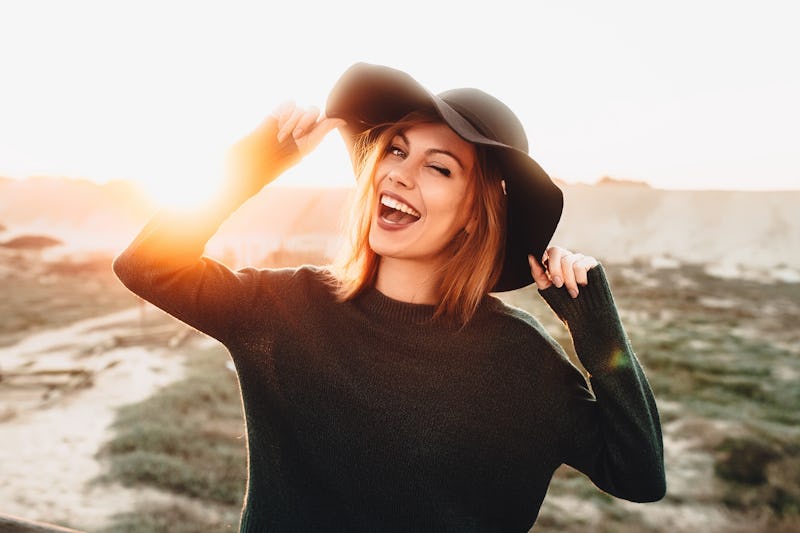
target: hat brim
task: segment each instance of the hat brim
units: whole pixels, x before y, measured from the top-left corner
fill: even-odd
[[[499,166],[505,183],[508,204],[504,261],[500,276],[492,291],[499,292],[517,289],[531,284],[533,280],[527,257],[531,254],[540,261],[559,221],[563,207],[563,194],[540,165],[525,152],[485,136],[441,97],[431,93],[406,73],[392,68],[364,63],[357,63],[348,69],[340,78],[330,93],[326,105],[326,117],[345,119],[346,125],[339,130],[351,154],[354,138],[372,127],[398,121],[413,111],[433,108],[457,134],[467,141],[487,147]]]

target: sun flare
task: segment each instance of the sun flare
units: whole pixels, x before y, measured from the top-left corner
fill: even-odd
[[[194,164],[185,160],[179,164],[172,161],[162,161],[158,167],[158,171],[141,179],[142,184],[156,203],[162,207],[187,208],[198,206],[211,200],[213,196],[219,189],[222,178],[222,171],[215,165],[199,162]]]
[[[213,180],[199,180],[195,181],[187,180],[171,180],[166,182],[156,183],[151,182],[146,185],[148,192],[155,202],[163,207],[170,207],[187,208],[201,205],[212,199],[216,187],[216,183],[212,183]]]

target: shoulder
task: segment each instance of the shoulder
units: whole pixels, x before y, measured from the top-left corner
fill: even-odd
[[[546,330],[536,318],[528,312],[524,310],[511,305],[496,297],[489,295],[485,299],[481,308],[480,318],[497,323],[499,326],[518,330],[532,334],[547,334]]]
[[[246,267],[234,272],[242,285],[246,287],[241,296],[240,303],[244,309],[251,309],[257,312],[263,312],[312,304],[321,304],[326,301],[331,301],[335,299],[335,287],[333,275],[325,268],[317,266],[304,265],[299,267],[269,268]]]
[[[263,287],[267,287],[276,292],[304,292],[327,293],[334,294],[336,281],[331,271],[322,266],[310,265],[303,265],[295,267],[271,268],[245,268],[239,271],[240,275],[254,278]]]
[[[239,302],[237,307],[239,330],[261,331],[265,328],[285,328],[290,323],[296,322],[298,317],[303,317],[304,322],[321,317],[330,316],[335,310],[337,302],[332,275],[323,267],[303,265],[298,267],[274,268],[263,268],[247,267],[236,271],[237,276],[244,279],[249,288]]]
[[[277,268],[258,269],[261,273],[286,283],[314,285],[329,285],[333,282],[334,278],[329,269],[323,266],[305,264],[300,266]]]
[[[581,371],[570,358],[565,350],[535,317],[525,310],[513,306],[493,296],[488,296],[477,318],[479,323],[472,334],[476,343],[484,342],[505,370],[512,380],[519,380],[528,384],[535,383],[538,391],[549,397],[551,402],[565,401],[576,394],[584,396],[586,388],[586,379]]]
[[[537,348],[537,352],[550,352],[560,360],[568,360],[567,356],[562,347],[536,318],[528,312],[524,310],[511,305],[494,296],[489,295],[485,298],[480,312],[476,318],[494,335],[501,337],[507,342],[519,345],[528,349]]]

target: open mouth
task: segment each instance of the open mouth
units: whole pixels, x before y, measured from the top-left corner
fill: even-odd
[[[379,214],[382,220],[391,224],[401,225],[413,223],[419,220],[421,216],[419,212],[409,205],[393,197],[383,194],[380,198],[380,207]]]

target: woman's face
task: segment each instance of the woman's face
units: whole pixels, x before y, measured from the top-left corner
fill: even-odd
[[[445,124],[420,124],[411,127],[396,135],[390,142],[389,147],[376,167],[375,180],[377,203],[370,227],[369,245],[379,256],[430,262],[432,266],[437,266],[447,258],[446,248],[467,225],[472,211],[471,184],[476,158],[474,146],[461,138]]]

